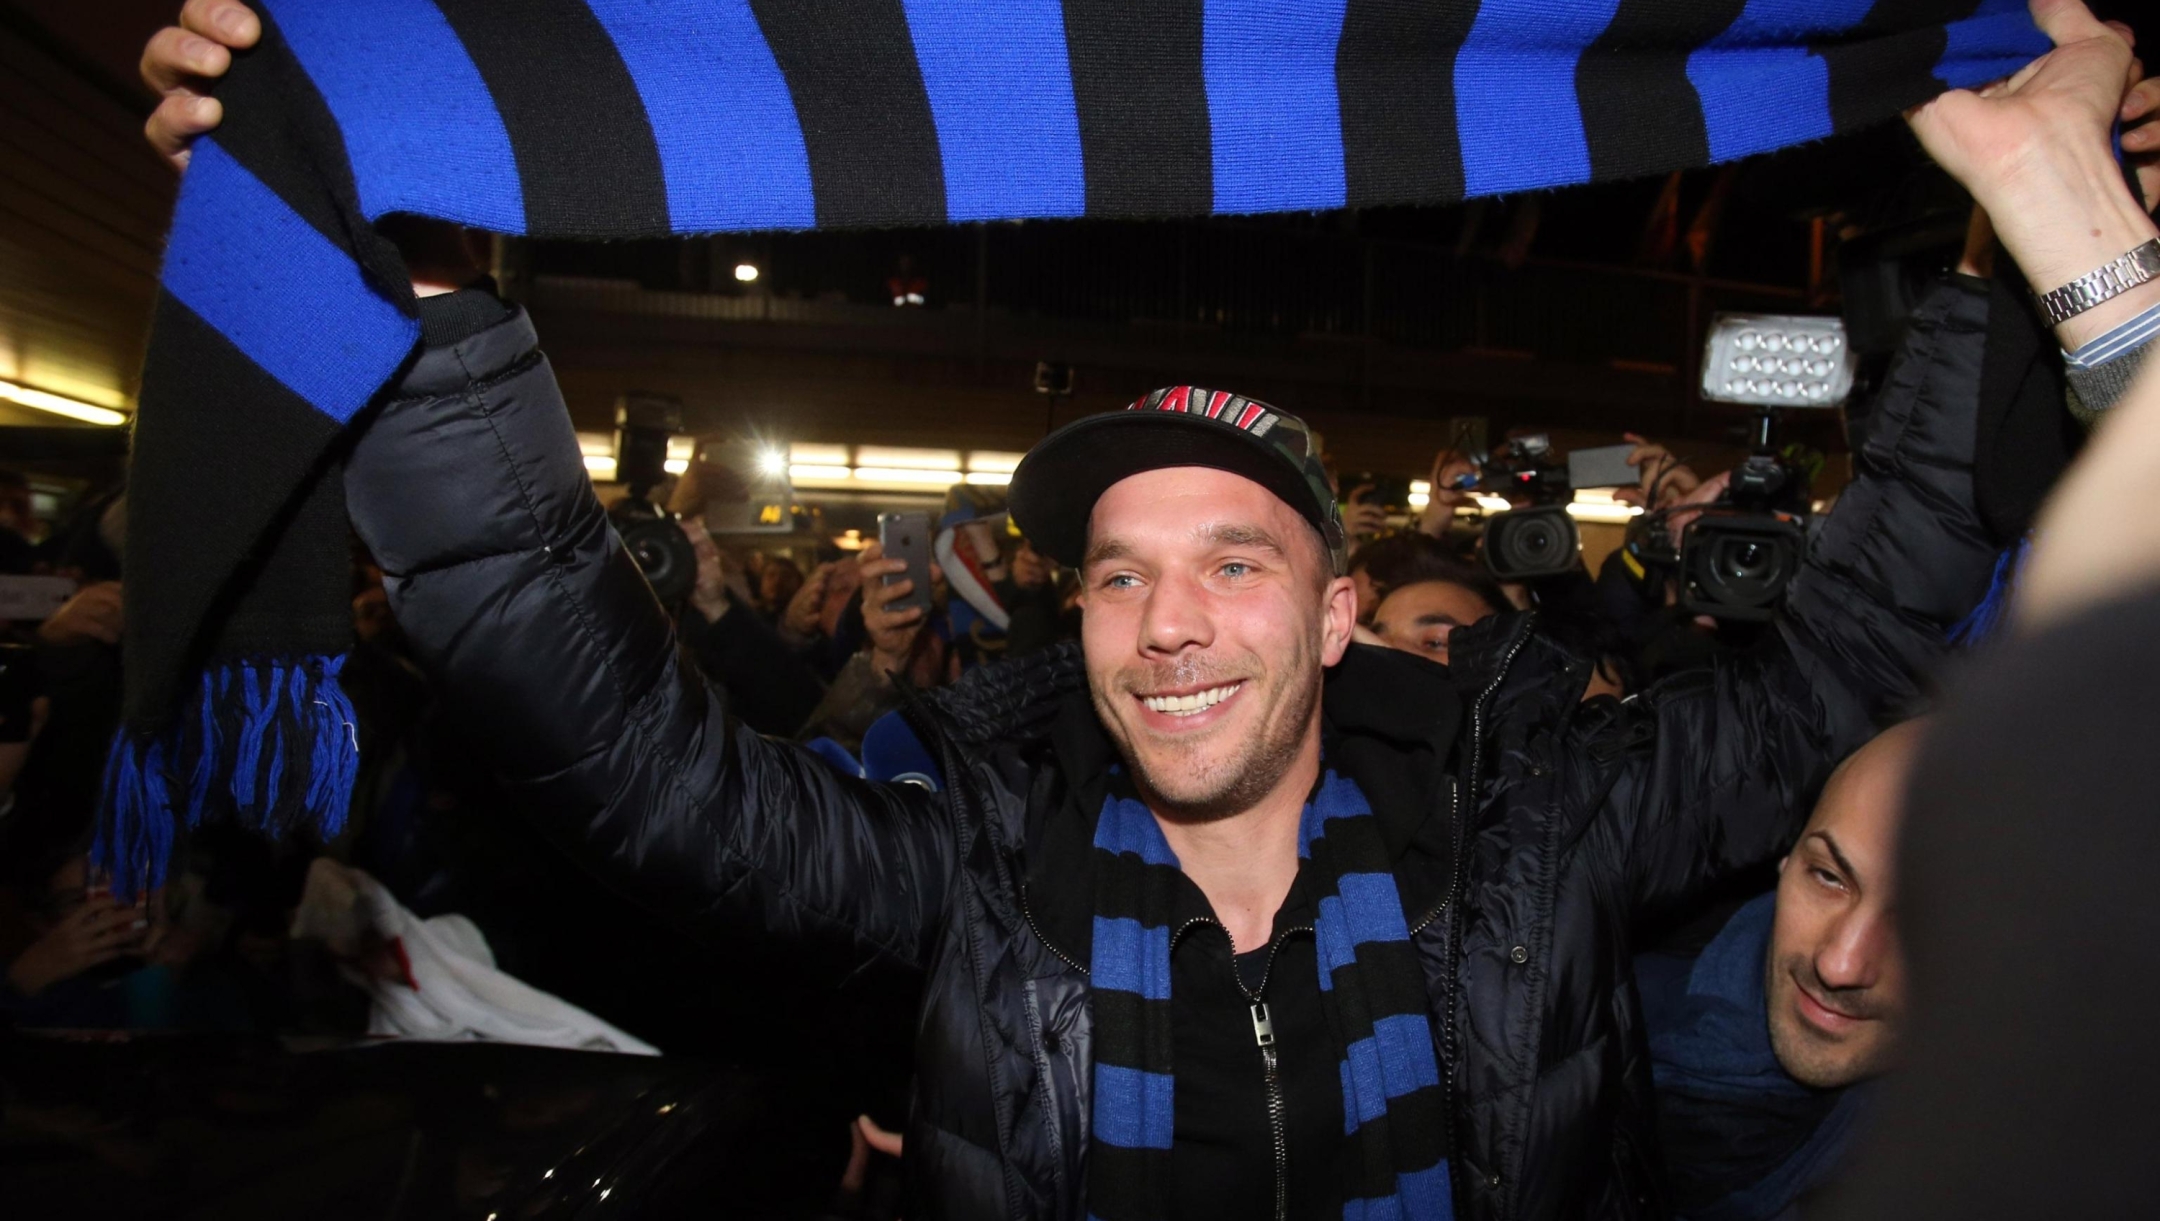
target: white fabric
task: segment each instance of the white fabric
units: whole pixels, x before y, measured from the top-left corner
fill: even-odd
[[[321,939],[348,962],[341,969],[346,978],[370,993],[370,1034],[425,1040],[482,1040],[655,1056],[660,1051],[589,1013],[498,970],[482,932],[466,917],[452,914],[421,920],[405,909],[372,876],[321,857],[313,862],[291,935]],[[381,978],[354,962],[372,948],[399,947],[412,980]]]

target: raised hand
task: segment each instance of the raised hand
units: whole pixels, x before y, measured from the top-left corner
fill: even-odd
[[[185,168],[193,141],[218,126],[223,117],[221,104],[206,91],[231,66],[231,51],[250,48],[261,38],[261,22],[241,0],[187,0],[179,16],[179,24],[159,30],[146,45],[138,68],[145,83],[162,98],[145,125],[145,134],[154,148],[177,168]]]
[[[2035,291],[2047,292],[2095,270],[2160,233],[2123,179],[2109,142],[2113,126],[2126,105],[2136,71],[2128,29],[2099,22],[2079,0],[2032,0],[2032,15],[2056,47],[2006,80],[1979,90],[1951,90],[1909,112],[1908,121],[1928,152],[1975,196]],[[2160,284],[2148,284],[2068,320],[2056,330],[2065,347],[2076,347],[2160,299]]]

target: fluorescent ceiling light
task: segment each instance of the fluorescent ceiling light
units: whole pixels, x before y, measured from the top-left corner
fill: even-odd
[[[832,467],[847,467],[852,460],[846,445],[793,442],[788,447],[788,455],[790,463]]]
[[[78,400],[0,380],[0,398],[30,408],[100,426],[115,426],[127,423],[129,417],[124,413]]]
[[[857,446],[855,456],[859,469],[888,468],[922,471],[958,472],[962,467],[959,450],[870,446]]]
[[[969,472],[997,473],[1009,473],[1015,470],[1025,455],[1017,452],[980,450],[970,452],[967,457],[966,468]]]
[[[881,482],[949,486],[961,478],[956,470],[934,470],[892,467],[861,466],[854,469],[854,479],[861,482]]]

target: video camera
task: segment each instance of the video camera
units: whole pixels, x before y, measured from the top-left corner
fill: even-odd
[[[1479,464],[1478,490],[1514,500],[1527,499],[1530,504],[1496,515],[1486,525],[1483,550],[1488,569],[1500,580],[1519,581],[1569,572],[1578,562],[1581,535],[1566,508],[1574,492],[1568,468],[1554,462],[1550,438],[1542,433],[1513,438]]]
[[[627,487],[628,495],[609,510],[626,550],[639,567],[662,604],[672,609],[682,605],[695,585],[696,553],[674,516],[651,499],[651,491],[665,481],[669,439],[683,432],[681,403],[672,397],[632,393],[618,398],[614,441],[617,477]]]
[[[1713,323],[1704,360],[1703,395],[1708,400],[1755,405],[1751,454],[1732,474],[1726,494],[1688,525],[1676,548],[1682,604],[1690,612],[1729,620],[1759,621],[1771,618],[1804,558],[1813,469],[1776,443],[1779,412],[1789,408],[1834,409],[1852,391],[1853,369],[1843,323],[1832,317],[1721,314]],[[1663,528],[1662,515],[1648,515],[1636,524],[1645,530]]]

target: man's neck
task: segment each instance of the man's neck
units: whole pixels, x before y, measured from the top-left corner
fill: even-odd
[[[1274,917],[1287,896],[1298,870],[1298,833],[1304,806],[1320,774],[1320,740],[1317,719],[1297,758],[1272,791],[1258,803],[1239,813],[1202,822],[1184,822],[1156,813],[1158,823],[1187,876],[1199,887],[1238,952],[1252,951],[1269,943]]]

